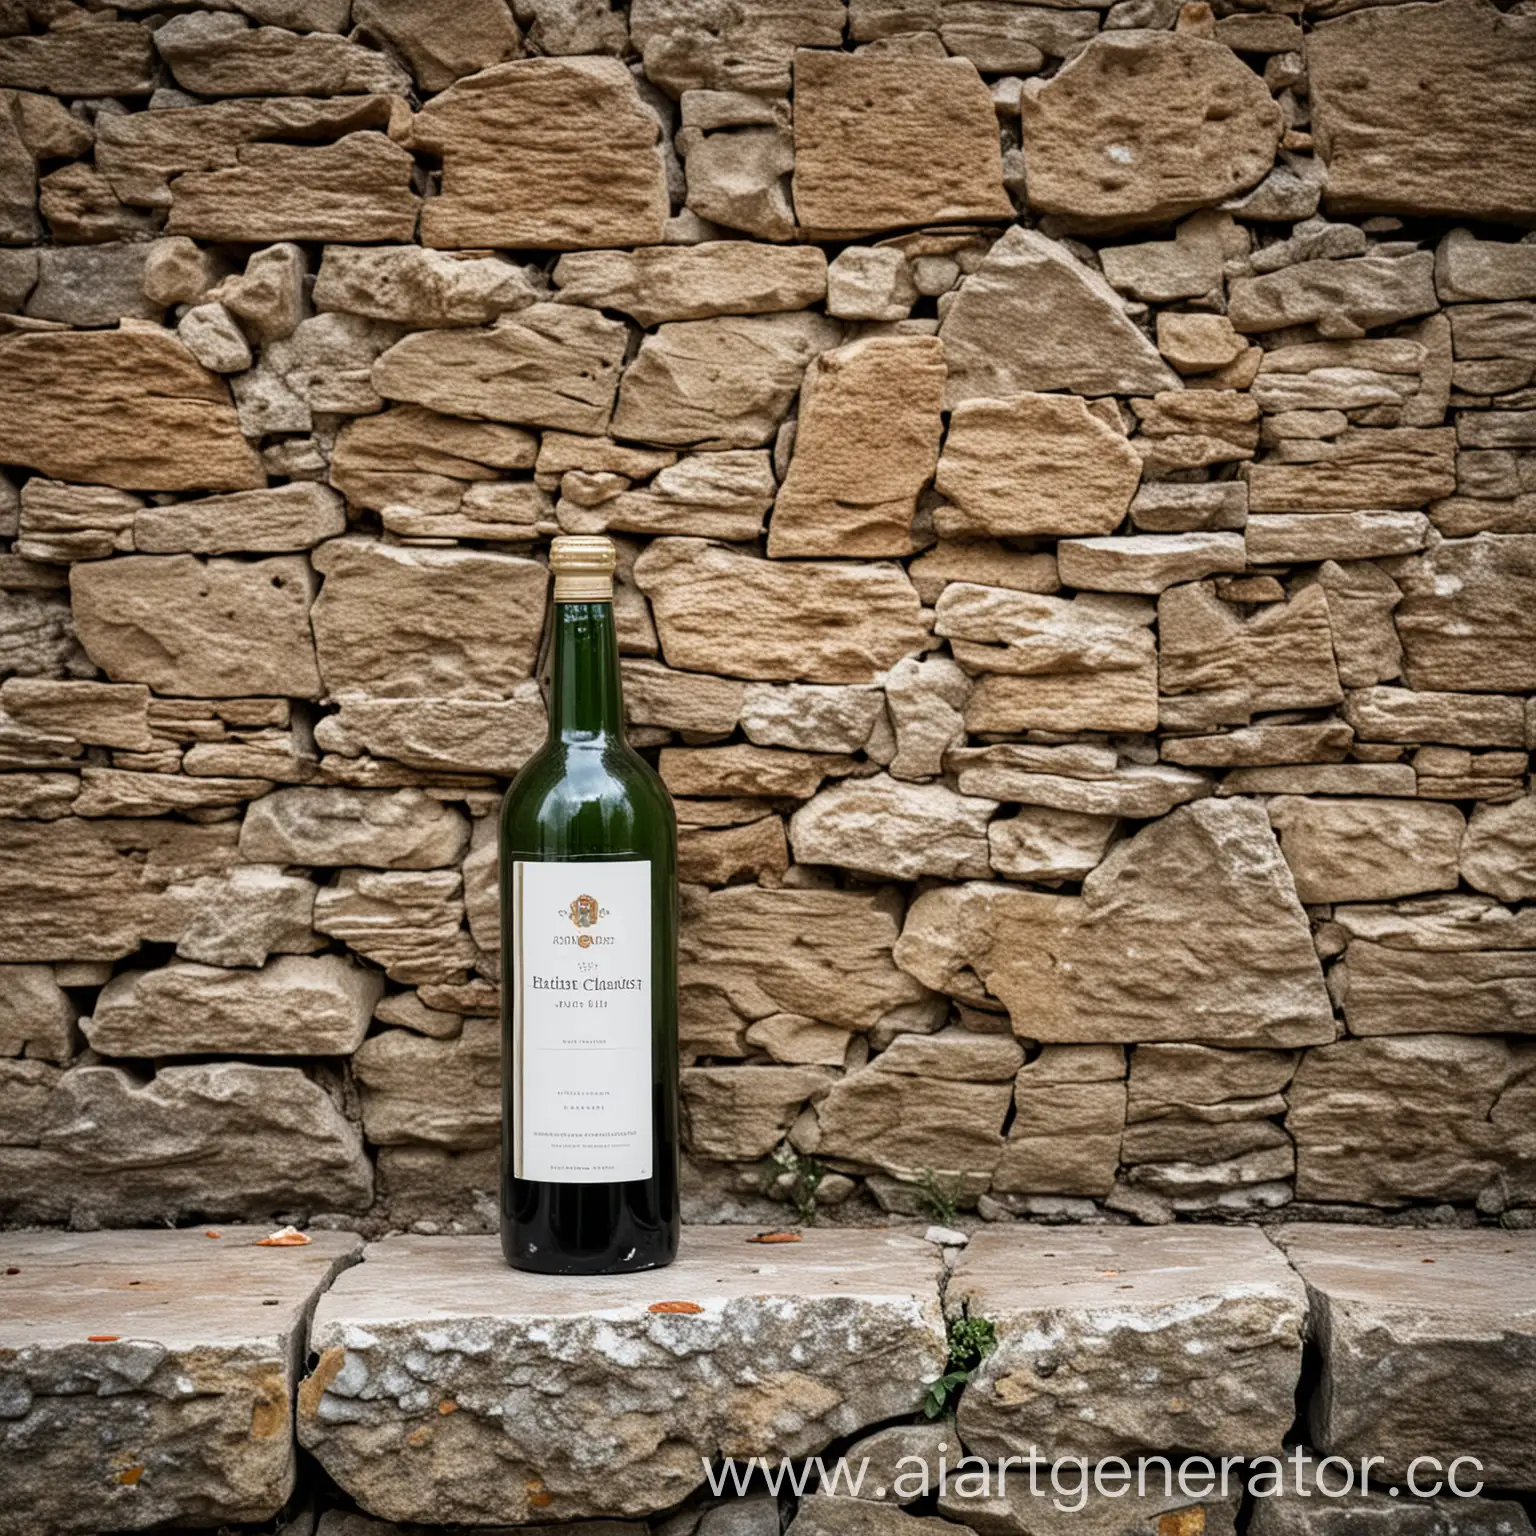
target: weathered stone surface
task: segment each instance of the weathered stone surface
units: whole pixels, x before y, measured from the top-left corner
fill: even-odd
[[[1164,303],[1183,298],[1201,298],[1221,286],[1226,258],[1243,256],[1248,248],[1248,238],[1234,223],[1231,214],[1206,210],[1195,214],[1178,224],[1172,241],[1158,240],[1122,246],[1107,246],[1098,252],[1104,273],[1114,288],[1142,301]],[[1180,320],[1193,320],[1195,316],[1179,316]]]
[[[730,91],[783,96],[791,89],[791,62],[798,47],[839,48],[847,15],[844,0],[787,0],[768,11],[756,6],[735,6],[704,19],[687,0],[639,0],[630,6],[630,36],[642,53],[647,77],[673,96],[692,90]]]
[[[1210,795],[1213,785],[1207,776],[1159,764],[1084,766],[1039,761],[1040,749],[1004,742],[989,747],[957,749],[948,754],[947,763],[958,771],[958,784],[963,793],[1093,815],[1145,819],[1163,816],[1176,806]]]
[[[26,299],[25,311],[29,316],[75,326],[114,326],[123,318],[160,321],[162,307],[151,300],[144,289],[148,253],[154,247],[143,243],[111,241],[98,245],[44,247],[37,252],[37,282]]]
[[[1402,10],[1361,12],[1319,25],[1307,38],[1306,57],[1318,151],[1328,170],[1327,206],[1333,212],[1456,215],[1526,223],[1536,212],[1536,140],[1532,136],[1532,64],[1536,59],[1536,28],[1527,17],[1505,16],[1486,0],[1452,0]],[[1436,60],[1434,89],[1419,91],[1423,60]],[[1477,177],[1465,174],[1470,164],[1479,166]]]
[[[324,1089],[297,1068],[218,1062],[163,1067],[148,1081],[114,1066],[90,1065],[50,1074],[35,1129],[0,1150],[0,1214],[12,1222],[106,1226],[147,1225],[181,1218],[254,1220],[315,1211],[364,1210],[372,1199],[372,1171],[359,1134]]]
[[[286,873],[277,866],[243,865],[193,881],[188,892],[188,912],[177,939],[178,958],[221,966],[261,966],[271,953],[307,953],[323,946],[310,927],[318,888],[309,878]]]
[[[769,557],[836,555],[902,555],[913,551],[911,526],[921,490],[932,477],[938,460],[945,372],[942,344],[934,337],[875,337],[819,355],[804,374],[793,458],[776,501],[767,544]]]
[[[1032,805],[1007,818],[998,818],[987,826],[992,871],[1006,877],[1044,884],[1085,878],[1102,860],[1119,825],[1119,818]]]
[[[924,603],[934,603],[949,582],[960,581],[1015,590],[1051,594],[1060,589],[1054,554],[1021,552],[996,539],[942,540],[907,566],[909,574]]]
[[[132,533],[134,514],[144,505],[139,497],[102,487],[75,486],[35,476],[21,488],[20,513],[15,550],[28,559],[66,563],[80,559],[97,559],[134,546]]]
[[[966,723],[973,730],[1067,729],[1152,730],[1157,715],[1155,643],[1148,627],[1151,614],[1096,611],[1086,603],[954,581],[945,588],[935,607],[935,632],[948,638],[957,661],[967,668],[991,674],[974,687],[964,703]]]
[[[1029,81],[1020,95],[1023,143],[1028,165],[1028,199],[1032,208],[1061,216],[1074,227],[1097,231],[1119,231],[1161,223],[1249,189],[1270,170],[1281,133],[1281,114],[1262,81],[1225,46],[1183,32],[1139,31],[1102,33],[1049,81]]]
[[[910,1237],[812,1229],[768,1258],[745,1242],[743,1229],[698,1227],[665,1279],[626,1277],[535,1285],[497,1262],[495,1239],[396,1238],[371,1246],[355,1281],[335,1285],[318,1307],[310,1341],[321,1361],[300,1392],[300,1438],[339,1483],[387,1518],[520,1520],[539,1509],[558,1519],[596,1513],[636,1515],[668,1507],[703,1480],[702,1465],[715,1454],[800,1455],[840,1434],[916,1409],[927,1379],[942,1369],[946,1345],[937,1301],[937,1251]],[[539,1379],[568,1373],[573,1351],[595,1364],[593,1328],[599,1326],[630,1355],[657,1368],[588,1374],[568,1391],[504,1416],[488,1411],[506,1398],[505,1353],[545,1352]],[[700,1315],[659,1318],[646,1310],[656,1299],[674,1296],[696,1302]],[[386,1376],[423,1370],[419,1400],[382,1390]],[[638,1440],[615,1442],[607,1428],[619,1411],[649,1426]],[[384,1448],[417,1428],[428,1430],[409,1466]],[[553,1411],[560,1426],[553,1456],[548,1428],[527,1439],[523,1430]],[[467,1353],[450,1342],[473,1331],[488,1347]],[[885,1341],[876,1361],[860,1342],[875,1332]],[[439,1399],[457,1403],[451,1424],[439,1413]],[[695,1384],[680,1396],[675,1390],[680,1370]]]
[[[432,1039],[408,1030],[389,1030],[371,1037],[353,1057],[355,1073],[362,1087],[363,1121],[370,1141],[382,1145],[424,1143],[456,1150],[492,1145],[498,1140],[500,1121],[500,1023],[492,1018],[466,1019],[461,1033],[452,1039]]]
[[[978,1366],[960,1402],[956,1425],[970,1450],[989,1459],[1038,1447],[1044,1459],[1144,1454],[1174,1444],[1205,1454],[1277,1455],[1293,1414],[1292,1398],[1300,1373],[1306,1292],[1279,1252],[1258,1231],[1209,1229],[1066,1231],[1019,1227],[975,1233],[954,1268],[945,1305],[995,1322],[999,1347]],[[1154,1372],[1163,1390],[1151,1394],[1135,1385],[1142,1372]]]
[[[1021,394],[1005,400],[969,400],[954,406],[935,485],[948,502],[935,510],[935,526],[942,537],[966,538],[979,535],[1108,534],[1123,520],[1140,479],[1141,463],[1133,447],[1079,398],[1049,394]]]
[[[883,695],[878,686],[756,683],[738,686],[740,723],[749,740],[761,746],[777,746],[815,752],[854,752],[868,745],[882,711]],[[726,688],[734,686],[721,680],[718,686]]]
[[[285,485],[142,509],[135,513],[133,525],[134,548],[143,553],[227,554],[237,552],[276,552],[306,549],[345,532],[346,518],[342,498],[323,486],[305,481]]]
[[[1415,1035],[1430,1027],[1440,1033],[1531,1032],[1536,1025],[1536,964],[1522,918],[1484,897],[1454,895],[1382,906],[1340,906],[1336,920],[1348,938],[1347,952],[1332,977],[1352,1035]]]
[[[138,751],[150,750],[155,744],[146,719],[150,691],[141,685],[35,678],[9,677],[0,686],[0,710],[9,719],[35,730],[81,742]]]
[[[339,700],[339,710],[317,724],[316,741],[323,750],[349,756],[368,754],[426,770],[439,769],[456,773],[514,774],[545,739],[547,722],[543,698],[536,681],[517,682],[506,699],[452,698],[384,698],[350,695]],[[626,670],[626,695],[632,692]]]
[[[996,1193],[1026,1195],[1106,1196],[1114,1186],[1126,1116],[1125,1064],[1120,1050],[1098,1046],[1048,1046],[1018,1072],[1014,1087],[1015,1112],[1004,1151],[992,1184]]]
[[[679,879],[715,886],[732,883],[746,876],[769,888],[780,883],[789,865],[789,851],[781,818],[770,815],[741,825],[716,829],[703,827],[681,829],[679,835]]]
[[[405,337],[381,356],[373,369],[373,385],[384,398],[403,400],[474,420],[505,421],[599,435],[607,430],[628,335],[626,327],[591,310],[542,302],[507,315],[490,329],[427,331]]]
[[[77,1010],[49,965],[0,965],[0,1057],[24,1057],[63,1063],[75,1053]]]
[[[682,670],[712,671],[729,676],[783,681],[868,682],[902,656],[921,647],[925,636],[917,596],[900,567],[885,564],[847,565],[771,562],[692,539],[668,539],[652,543],[635,563],[635,581],[651,600],[667,663]]]
[[[1436,251],[1435,284],[1442,303],[1502,301],[1536,298],[1536,245],[1481,239],[1463,227],[1451,230],[1441,241]]]
[[[1147,394],[1180,388],[1178,377],[1160,358],[1154,346],[1126,315],[1121,299],[1100,275],[1076,260],[1065,247],[1034,230],[1012,225],[991,250],[979,269],[963,283],[939,327],[950,375],[946,403],[949,408],[975,398],[1002,398],[1023,392],[1067,390],[1089,397],[1114,393]]]
[[[1368,798],[1334,799],[1281,796],[1270,802],[1269,812],[1302,901],[1309,903],[1386,900],[1423,891],[1454,889],[1458,876],[1457,858],[1466,821],[1460,811],[1452,805]]]
[[[314,564],[326,579],[313,611],[315,640],[326,691],[336,695],[362,694],[380,698],[503,698],[531,673],[543,625],[547,569],[531,560],[484,551],[409,549],[349,536],[323,545],[314,552]]]
[[[1063,584],[1095,591],[1158,594],[1177,584],[1197,581],[1213,573],[1242,571],[1247,563],[1242,534],[1219,532],[1194,532],[1176,535],[1153,534],[1064,540],[1058,547],[1058,568]]]
[[[670,792],[676,796],[752,797],[806,799],[813,795],[826,776],[849,772],[854,762],[841,754],[817,754],[783,751],[743,744],[708,748],[662,748],[658,767]]]
[[[780,1013],[793,1013],[852,1030],[868,1030],[890,1011],[927,1000],[927,989],[893,964],[891,951],[900,931],[901,905],[891,891],[764,890],[733,886],[687,901],[680,938],[683,1031],[700,1018],[715,998],[745,1024]]]
[[[431,869],[458,863],[468,843],[469,824],[459,811],[410,787],[394,791],[296,787],[277,790],[250,808],[240,830],[240,855],[245,862],[329,866],[355,865],[388,869]]]
[[[238,490],[266,483],[258,458],[241,436],[225,382],[201,367],[172,333],[148,328],[94,332],[50,332],[0,337],[0,461],[25,465],[59,480],[103,483],[133,490]]]
[[[1320,587],[1304,587],[1289,601],[1264,605],[1246,617],[1237,606],[1220,600],[1214,582],[1202,582],[1173,586],[1158,599],[1158,672],[1160,692],[1177,698],[1177,720],[1181,726],[1202,728],[1227,723],[1247,725],[1255,712],[1336,704],[1342,699],[1327,599]]]
[[[1372,687],[1349,690],[1342,709],[1346,720],[1362,740],[1370,742],[1430,742],[1469,746],[1520,746],[1524,744],[1524,713],[1522,701],[1508,696],[1467,694],[1453,691],[1430,691],[1396,687]]]
[[[1002,1128],[1011,1099],[1011,1075],[1003,1081],[967,1081],[882,1067],[883,1055],[871,1065],[838,1079],[814,1109],[815,1126],[797,1127],[794,1140],[807,1151],[865,1169],[914,1178],[930,1168],[935,1175],[972,1185],[989,1181],[1002,1150]]]
[[[139,24],[91,17],[91,25],[66,27],[39,35],[15,35],[0,39],[0,86],[67,97],[146,96],[154,90],[154,53],[149,29]]]
[[[314,698],[322,692],[308,621],[314,578],[302,556],[279,556],[252,562],[138,555],[72,566],[71,600],[77,632],[92,660],[115,681],[145,683],[160,693],[215,698],[260,694]]]
[[[333,244],[326,246],[312,294],[317,309],[341,310],[378,319],[424,327],[481,325],[493,322],[502,314],[528,307],[542,296],[526,269],[500,256],[450,254],[411,245],[376,247]]]
[[[1271,460],[1248,467],[1250,506],[1254,512],[1372,508],[1416,509],[1455,490],[1454,443],[1450,429],[1351,428],[1332,441],[1312,445],[1311,462],[1287,463]]]
[[[974,66],[969,61],[879,57],[801,50],[795,58],[795,147],[793,197],[800,225],[819,234],[850,236],[923,223],[1012,217],[1013,206],[1002,184],[1002,165],[991,102]]]
[[[413,238],[420,202],[411,189],[413,157],[382,133],[352,132],[331,145],[237,142],[219,169],[187,170],[172,181],[166,233],[218,241],[263,242],[293,240],[337,241],[358,240],[401,241]]]
[[[1532,644],[1532,625],[1536,623],[1536,535],[1479,534],[1475,538],[1442,541],[1402,574],[1399,583],[1405,596],[1395,615],[1405,654],[1405,676],[1412,688],[1454,691],[1519,691],[1536,687],[1536,648]]]
[[[494,66],[454,83],[418,112],[412,123],[412,147],[443,157],[443,193],[422,208],[422,243],[439,248],[495,246],[574,249],[660,242],[669,209],[656,117],[644,106],[628,69],[617,59],[590,57],[522,59]]]
[[[18,1533],[46,1528],[70,1536],[110,1526],[128,1530],[168,1521],[222,1522],[269,1519],[288,1501],[296,1479],[290,1403],[302,1368],[308,1315],[316,1297],[362,1246],[351,1233],[317,1232],[305,1247],[272,1249],[256,1246],[263,1229],[234,1227],[210,1241],[200,1230],[135,1233],[14,1233],[0,1237],[0,1263],[6,1268],[7,1313],[0,1340],[7,1397],[13,1405],[0,1439],[8,1465],[8,1499],[0,1530]],[[87,1343],[109,1329],[114,1337]]]
[[[731,240],[682,247],[652,246],[636,250],[575,253],[562,256],[554,271],[559,301],[627,312],[642,326],[719,316],[798,310],[827,296],[827,257],[816,247],[783,247]]]
[[[1297,1143],[1297,1198],[1393,1207],[1427,1199],[1474,1201],[1486,1191],[1497,1194],[1529,1159],[1529,1057],[1502,1039],[1434,1033],[1345,1041],[1305,1053],[1290,1091],[1287,1124]]]
[[[838,344],[842,326],[810,311],[760,317],[732,317],[667,323],[645,337],[638,354],[625,371],[612,424],[613,435],[642,442],[720,448],[748,448],[769,444],[798,389],[807,365],[819,354]],[[605,422],[585,430],[605,430]]]
[[[249,345],[230,312],[217,302],[194,306],[185,313],[177,327],[177,336],[201,365],[214,372],[224,374],[240,373],[252,365],[252,356]]]
[[[343,870],[335,883],[317,892],[314,909],[314,927],[381,967],[395,981],[419,984],[452,984],[462,981],[475,961],[470,936],[463,931],[465,915],[464,880],[456,868],[424,870]]]
[[[964,741],[963,706],[972,685],[961,669],[951,658],[936,656],[921,660],[907,656],[886,674],[887,717],[895,737],[895,751],[887,765],[893,778],[915,780],[934,777],[942,770],[945,752]]]
[[[909,879],[932,876],[954,879],[983,878],[990,874],[987,843],[987,822],[997,807],[994,801],[958,794],[942,784],[913,785],[884,775],[830,785],[796,811],[789,824],[790,843],[798,863],[842,866],[889,879]]]
[[[1434,310],[1438,306],[1433,281],[1434,257],[1427,251],[1399,257],[1363,256],[1356,259],[1305,261],[1270,274],[1233,281],[1228,315],[1234,327],[1241,332],[1263,332],[1297,325],[1316,324],[1321,335],[1347,337]]]
[[[679,672],[653,661],[630,658],[621,663],[626,715],[628,722],[719,736],[733,731],[741,716],[745,689],[742,683],[706,674]],[[803,743],[786,741],[768,744],[799,746]],[[854,746],[826,748],[826,750],[855,750]]]
[[[358,0],[351,10],[352,25],[397,53],[409,67],[416,82],[424,91],[439,92],[457,79],[501,62],[517,53],[520,33],[504,0],[469,0],[455,7],[451,25],[443,25],[442,14],[423,0]],[[544,51],[593,52],[597,49],[580,48],[575,50],[549,49]]]
[[[1468,884],[1510,902],[1536,897],[1536,813],[1536,800],[1527,797],[1502,806],[1479,806],[1473,813],[1461,851],[1461,872]]]
[[[1528,1489],[1536,1480],[1532,1448],[1532,1313],[1536,1308],[1536,1237],[1524,1232],[1389,1231],[1303,1224],[1283,1228],[1282,1247],[1307,1286],[1315,1333],[1322,1350],[1322,1376],[1312,1396],[1309,1415],[1314,1444],[1328,1454],[1352,1456],[1367,1443],[1382,1457],[1384,1478],[1401,1479],[1416,1455],[1476,1455],[1488,1485]]]
[[[155,47],[182,89],[202,96],[333,95],[378,92],[404,94],[410,80],[390,56],[323,31],[300,35],[277,27],[251,27],[244,17],[217,11],[174,16],[155,32]]]
[[[697,1154],[723,1160],[746,1161],[767,1157],[796,1119],[808,1098],[826,1092],[831,1079],[827,1073],[808,1066],[755,1066],[749,1069],[701,1067],[683,1068],[681,1087],[687,1147]]]
[[[383,979],[334,955],[277,957],[257,971],[179,962],[154,970],[121,972],[103,989],[82,1029],[93,1048],[106,1056],[157,1057],[219,1053],[266,1055],[350,1055],[362,1044],[373,1010],[383,991]]]
[[[391,97],[375,95],[326,100],[301,98],[250,99],[127,114],[102,113],[96,125],[96,165],[125,203],[161,208],[171,207],[170,180],[184,172],[235,167],[241,147],[268,138],[300,144],[323,143],[354,132],[384,128],[390,119]]]
[[[81,772],[80,792],[72,807],[76,815],[90,817],[150,817],[177,811],[197,812],[240,805],[271,790],[272,780],[207,776],[194,777],[155,772],[141,772],[89,766]]]
[[[999,885],[975,884],[931,890],[912,903],[896,953],[898,963],[927,985],[974,1004],[994,997],[1010,1011],[1018,1035],[1048,1041],[1208,1040],[1229,1044],[1290,1045],[1332,1040],[1335,1028],[1305,917],[1262,808],[1250,802],[1204,800],[1184,806],[1117,846],[1085,880],[1079,898],[1039,894]],[[1129,948],[1143,960],[1133,973],[1123,966]]]
[[[789,177],[794,168],[793,137],[782,118],[767,125],[735,128],[729,132],[705,133],[688,125],[678,137],[678,147],[686,154],[687,212],[703,222],[704,229],[713,232],[713,226],[740,230],[760,240],[785,241],[795,234],[794,214],[789,199]]]

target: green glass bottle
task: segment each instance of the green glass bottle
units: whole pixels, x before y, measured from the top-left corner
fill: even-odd
[[[553,666],[547,742],[520,771],[506,794],[500,821],[503,1065],[501,1236],[506,1260],[515,1267],[559,1275],[609,1273],[665,1266],[675,1257],[679,1235],[676,820],[672,802],[658,775],[626,742],[612,592],[615,549],[606,537],[557,537],[549,555],[554,577]]]

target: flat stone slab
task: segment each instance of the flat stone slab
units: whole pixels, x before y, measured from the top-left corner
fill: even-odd
[[[295,1468],[292,1410],[309,1314],[317,1295],[362,1246],[352,1234],[317,1232],[304,1247],[256,1247],[270,1229],[230,1226],[180,1231],[0,1234],[0,1529],[5,1536],[136,1530],[170,1520],[195,1525],[264,1521],[279,1511],[292,1492]]]
[[[648,1514],[672,1506],[704,1480],[706,1462],[717,1455],[800,1456],[876,1422],[913,1413],[947,1359],[936,1248],[915,1238],[874,1231],[807,1230],[798,1243],[756,1244],[744,1227],[689,1227],[677,1263],[664,1270],[614,1277],[544,1277],[508,1269],[495,1238],[392,1237],[367,1246],[363,1263],[342,1276],[316,1309],[310,1344],[319,1361],[299,1392],[299,1440],[367,1511],[391,1520],[481,1524]]]
[[[1043,1461],[1180,1452],[1218,1456],[1277,1454],[1294,1417],[1294,1394],[1300,1374],[1306,1291],[1279,1251],[1256,1229],[1182,1226],[1156,1229],[992,1229],[975,1234],[955,1267],[946,1294],[947,1310],[993,1321],[999,1345],[975,1372],[960,1399],[956,1425],[968,1451],[992,1459],[1038,1451]]]
[[[1322,1353],[1322,1374],[1309,1408],[1311,1438],[1318,1451],[1356,1457],[1366,1452],[1384,1459],[1374,1478],[1403,1478],[1415,1456],[1474,1456],[1482,1463],[1481,1471],[1461,1474],[1463,1485],[1482,1480],[1489,1488],[1536,1490],[1536,1232],[1394,1230],[1298,1223],[1281,1230],[1277,1237],[1309,1289],[1312,1333]]]

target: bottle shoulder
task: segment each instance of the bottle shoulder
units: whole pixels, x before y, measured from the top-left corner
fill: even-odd
[[[525,849],[580,846],[650,846],[658,842],[676,846],[676,820],[671,798],[655,769],[624,743],[581,745],[555,741],[540,748],[516,776],[503,799],[500,823],[503,841]]]

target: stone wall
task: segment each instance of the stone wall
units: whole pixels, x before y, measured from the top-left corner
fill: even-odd
[[[626,14],[598,0],[220,0],[216,6],[0,0],[0,1215],[10,1222],[107,1226],[277,1216],[445,1232],[493,1225],[498,1107],[494,814],[504,784],[541,738],[546,539],[558,530],[616,535],[629,718],[679,800],[688,1212],[695,1219],[877,1221],[885,1211],[1079,1219],[1413,1212],[1528,1223],[1536,1189],[1536,812],[1526,757],[1536,731],[1536,251],[1536,19],[1531,0],[1407,3],[1015,5],[1011,0],[637,0]]]

